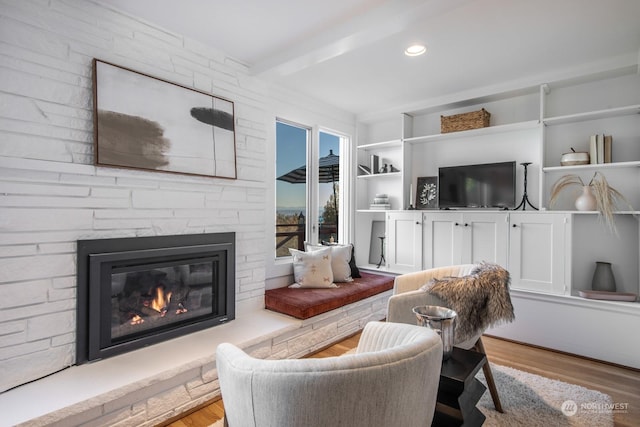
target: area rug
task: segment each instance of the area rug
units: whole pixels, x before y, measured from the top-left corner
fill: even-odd
[[[492,370],[503,408],[504,413],[500,413],[495,410],[489,391],[485,392],[477,406],[486,417],[485,426],[538,426],[545,427],[578,426],[582,427],[587,426],[601,427],[613,426],[613,415],[610,409],[612,400],[610,396],[601,392],[532,374],[515,369],[491,363]],[[477,376],[480,381],[487,385],[481,370]]]
[[[609,395],[593,390],[496,364],[491,364],[492,370],[503,408],[504,413],[500,413],[495,410],[489,391],[484,393],[477,406],[486,417],[485,427],[510,427],[514,426],[549,427],[577,426],[582,427],[613,427],[613,413],[606,407],[613,402]],[[482,370],[476,377],[486,385]],[[209,427],[222,427],[224,423],[220,420]]]

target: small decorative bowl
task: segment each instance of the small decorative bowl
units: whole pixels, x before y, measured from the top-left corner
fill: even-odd
[[[561,157],[561,161],[560,162],[562,166],[583,165],[590,163],[590,157],[588,152],[571,152],[567,153],[563,153]]]

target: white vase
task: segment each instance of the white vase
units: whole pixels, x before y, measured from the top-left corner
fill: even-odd
[[[576,199],[575,204],[576,209],[580,211],[592,211],[596,210],[597,206],[597,202],[591,190],[591,186],[582,186],[582,194]]]

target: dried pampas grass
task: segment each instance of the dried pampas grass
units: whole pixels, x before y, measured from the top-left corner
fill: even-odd
[[[597,203],[597,209],[603,219],[612,231],[616,232],[614,213],[619,202],[627,205],[632,211],[633,208],[620,192],[609,185],[604,175],[597,170],[587,185],[591,188]],[[553,207],[560,193],[567,188],[576,185],[583,187],[586,185],[579,176],[572,174],[561,176],[551,189],[550,206]]]

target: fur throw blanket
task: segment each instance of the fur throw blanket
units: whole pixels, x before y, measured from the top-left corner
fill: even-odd
[[[442,299],[447,305],[457,313],[457,318],[455,324],[455,342],[462,342],[470,338],[479,331],[498,324],[515,320],[514,311],[509,292],[510,278],[509,272],[499,265],[487,263],[481,263],[471,271],[469,275],[460,277],[447,277],[440,279],[433,279],[421,289]]]

